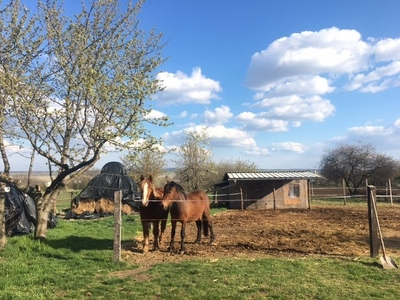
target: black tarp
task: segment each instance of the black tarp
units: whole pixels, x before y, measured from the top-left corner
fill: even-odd
[[[36,208],[35,203],[32,197],[27,194],[23,192],[13,185],[7,184],[7,187],[9,187],[9,191],[5,192],[5,212],[6,234],[10,236],[28,234],[34,231],[36,224]],[[50,213],[48,223],[48,228],[52,228],[56,227],[57,220],[54,214]]]
[[[93,199],[97,200],[101,198],[106,198],[114,201],[114,193],[117,191],[122,191],[122,203],[130,205],[135,211],[139,211],[140,201],[134,201],[140,199],[140,194],[138,191],[137,185],[127,173],[126,167],[118,162],[110,162],[102,166],[101,173],[90,180],[85,188],[73,199],[73,203],[78,206],[80,199]],[[66,218],[76,217],[68,214]]]

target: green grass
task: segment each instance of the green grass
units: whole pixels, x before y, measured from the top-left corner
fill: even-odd
[[[293,259],[283,258],[226,258],[217,260],[195,259],[177,263],[162,263],[145,270],[138,276],[115,276],[111,274],[116,271],[133,270],[138,266],[112,262],[113,226],[112,218],[90,221],[72,221],[60,220],[58,227],[48,231],[48,240],[44,242],[34,241],[31,236],[25,236],[9,238],[7,246],[0,256],[0,299],[131,299],[135,298],[154,299],[363,299],[400,299],[400,270],[384,270],[375,259],[303,258]],[[124,216],[123,244],[140,232],[137,220]]]
[[[62,190],[58,198],[57,199],[57,210],[60,211],[67,209],[71,207],[71,200],[80,193],[80,190]]]
[[[112,260],[113,235],[114,231],[113,217],[89,221],[69,221],[60,219],[57,227],[48,231],[46,242],[35,241],[30,235],[9,238],[5,249],[0,252],[0,299],[198,299],[383,299],[400,299],[400,270],[384,270],[375,258],[315,258],[311,257],[287,258],[283,253],[281,258],[254,258],[250,257],[210,259],[195,258],[181,262],[156,264],[148,269],[141,269],[138,277],[131,274],[139,266],[125,262],[115,263]],[[141,225],[138,216],[123,216],[122,244],[128,243],[141,232]],[[114,276],[116,271],[126,274],[126,276]],[[393,257],[395,261],[400,261],[400,258]]]
[[[107,276],[110,271],[123,269],[127,267],[125,263],[112,263],[113,235],[114,231],[113,218],[106,218],[90,221],[73,221],[59,220],[58,226],[54,229],[48,230],[47,241],[41,242],[33,240],[32,236],[23,236],[8,238],[8,242],[0,257],[0,290],[5,292],[0,294],[0,299],[53,299],[57,298],[74,299],[80,299],[89,287],[96,286],[103,276]],[[131,241],[140,231],[140,221],[124,215],[123,242]]]

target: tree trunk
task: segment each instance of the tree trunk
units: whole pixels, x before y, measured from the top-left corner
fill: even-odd
[[[39,198],[36,205],[36,209],[37,223],[35,229],[35,239],[46,239],[47,228],[48,224],[49,215],[51,210],[54,206],[54,204],[61,191],[62,187],[63,186],[59,186],[49,191],[49,187],[43,196]]]
[[[6,185],[4,184],[6,183],[1,183],[0,186],[0,250],[4,249],[4,248],[6,244],[6,236],[5,217],[5,193],[4,195],[5,190],[4,189]]]
[[[4,142],[4,138],[2,132],[0,132],[0,151],[2,159],[4,166],[4,172],[3,170],[4,176],[6,176],[8,179],[10,176],[10,165],[7,154],[5,148]]]
[[[28,187],[31,186],[31,180],[33,169],[33,167],[35,159],[35,155],[36,151],[34,150],[32,150],[32,154],[31,156],[29,168],[28,172],[28,176],[27,185]]]

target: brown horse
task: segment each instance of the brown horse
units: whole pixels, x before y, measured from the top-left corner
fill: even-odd
[[[196,191],[186,194],[181,186],[172,180],[164,186],[164,195],[161,202],[164,209],[170,208],[172,229],[171,234],[171,241],[168,250],[172,252],[173,248],[177,222],[182,223],[181,232],[181,241],[180,252],[182,255],[185,251],[185,247],[184,242],[186,234],[185,232],[187,223],[195,221],[197,228],[197,236],[196,243],[201,243],[201,233],[202,225],[204,225],[203,231],[205,236],[207,236],[209,228],[211,235],[211,243],[215,241],[215,236],[210,215],[210,205],[208,196],[203,191]]]
[[[165,230],[169,211],[164,209],[161,204],[161,200],[163,196],[164,188],[155,188],[153,183],[152,176],[146,179],[142,174],[140,186],[141,190],[142,202],[140,208],[140,213],[141,221],[143,229],[143,235],[144,239],[143,244],[143,252],[148,252],[149,242],[149,233],[152,223],[153,227],[153,233],[154,237],[153,250],[158,250],[160,245],[162,241],[163,234]],[[161,231],[160,228],[160,221],[161,223]]]

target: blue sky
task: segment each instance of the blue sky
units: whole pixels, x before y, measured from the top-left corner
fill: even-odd
[[[318,167],[322,153],[340,143],[354,144],[360,141],[373,144],[379,152],[400,159],[400,1],[394,0],[299,1],[233,0],[147,0],[140,15],[142,29],[155,28],[164,34],[164,41],[168,42],[163,52],[168,59],[159,70],[158,76],[166,89],[151,102],[154,116],[167,115],[175,125],[165,128],[152,128],[153,134],[162,138],[166,149],[181,145],[184,131],[207,128],[215,161],[240,159],[253,162],[261,169],[313,169]],[[102,158],[97,167],[111,160],[117,160],[122,154],[113,154]],[[80,0],[68,0],[65,5],[80,6]]]

